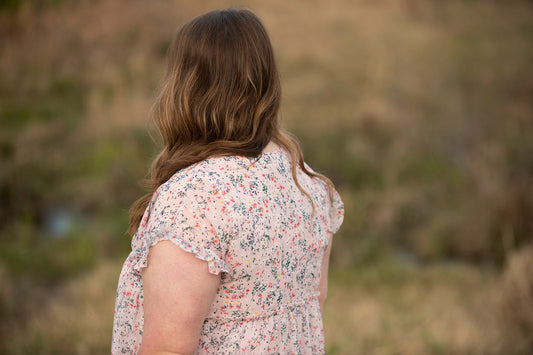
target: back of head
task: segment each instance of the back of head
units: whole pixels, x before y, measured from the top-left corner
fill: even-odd
[[[330,180],[319,174],[310,171],[305,167],[300,146],[289,134],[281,130],[278,120],[281,92],[279,77],[270,40],[262,23],[251,11],[242,9],[213,10],[188,22],[179,30],[170,49],[168,70],[153,109],[153,118],[163,138],[164,147],[152,165],[149,183],[150,192],[135,202],[131,208],[129,232],[132,236],[137,229],[154,190],[170,178],[175,172],[215,155],[221,156],[238,155],[252,157],[259,155],[271,140],[283,146],[291,155],[291,173],[298,188],[310,199],[309,194],[301,187],[296,178],[297,164],[307,175],[324,179],[332,192],[333,186]]]
[[[208,148],[210,154],[240,154],[250,156],[259,154],[272,138],[273,132],[278,126],[277,116],[280,102],[280,84],[271,44],[265,29],[259,19],[250,10],[236,9],[211,11],[194,19],[182,27],[178,32],[170,50],[168,70],[159,99],[154,108],[154,119],[163,136],[167,148],[174,149],[185,148],[189,150],[194,146]]]

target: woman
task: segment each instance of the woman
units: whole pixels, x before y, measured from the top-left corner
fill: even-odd
[[[312,171],[304,162],[299,145],[279,126],[280,83],[270,41],[260,20],[249,10],[231,9],[210,12],[194,19],[179,30],[171,48],[167,74],[153,111],[153,117],[164,141],[164,147],[152,166],[150,183],[155,191],[135,202],[131,211],[132,251],[124,264],[118,285],[112,345],[112,353],[171,354],[220,354],[253,353],[262,354],[323,353],[324,347],[321,312],[327,289],[327,273],[331,236],[341,226],[343,215],[342,203],[330,180]]]

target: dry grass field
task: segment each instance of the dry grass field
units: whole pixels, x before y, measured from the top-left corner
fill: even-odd
[[[0,303],[0,354],[109,354],[115,290],[120,267],[128,251],[127,208],[142,191],[137,183],[145,174],[156,149],[147,132],[150,106],[165,68],[165,52],[176,29],[188,19],[212,9],[240,5],[253,9],[263,20],[271,36],[279,63],[283,88],[282,119],[285,127],[299,136],[309,164],[333,178],[346,204],[345,223],[334,240],[329,298],[324,313],[328,354],[444,354],[515,355],[533,353],[533,248],[533,5],[532,1],[420,0],[199,1],[83,0],[12,0],[0,2]]]

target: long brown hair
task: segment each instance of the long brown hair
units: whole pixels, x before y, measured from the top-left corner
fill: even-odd
[[[179,170],[210,157],[238,155],[249,157],[257,157],[271,140],[282,146],[290,153],[292,175],[299,189],[310,199],[310,195],[297,182],[296,173],[297,164],[309,176],[321,178],[327,185],[331,195],[334,187],[327,177],[310,171],[305,167],[301,148],[294,138],[280,128],[278,116],[281,96],[280,82],[271,44],[266,31],[259,18],[247,9],[214,10],[200,16],[187,23],[178,31],[169,51],[168,70],[152,111],[152,118],[163,139],[164,147],[152,164],[148,185],[151,191],[133,204],[130,210],[130,224],[128,232],[133,236],[136,232],[154,191]]]

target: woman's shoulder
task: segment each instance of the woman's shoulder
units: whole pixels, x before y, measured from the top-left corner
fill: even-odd
[[[209,192],[217,187],[217,185],[224,184],[225,177],[229,174],[234,174],[234,171],[243,167],[245,163],[240,163],[248,158],[236,156],[229,156],[227,157],[216,157],[207,159],[194,164],[186,168],[179,170],[155,191],[160,194],[165,193],[172,193],[184,197],[192,194],[196,195],[203,192]]]

